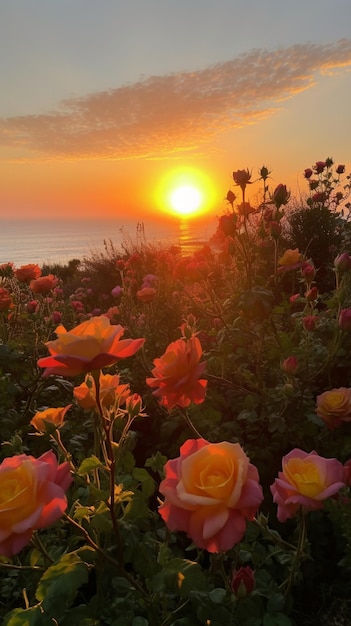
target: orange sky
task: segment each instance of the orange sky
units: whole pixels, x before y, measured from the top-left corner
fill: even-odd
[[[92,82],[88,91],[89,66],[83,66],[84,45],[66,58],[61,44],[61,67],[52,68],[52,86],[48,72],[45,83],[41,82],[38,61],[42,73],[50,63],[50,38],[46,37],[47,57],[37,55],[32,61],[32,73],[20,75],[21,65],[8,72],[8,82],[2,112],[0,104],[0,218],[98,218],[109,217],[146,219],[159,214],[166,208],[166,202],[158,192],[163,177],[177,168],[193,168],[209,180],[211,196],[207,209],[211,214],[219,214],[227,207],[224,198],[229,188],[233,188],[232,170],[250,168],[254,179],[263,163],[272,170],[272,187],[281,182],[286,183],[295,195],[306,188],[302,174],[304,169],[329,156],[351,168],[349,101],[351,96],[351,39],[337,38],[328,42],[304,40],[284,45],[275,31],[258,49],[251,40],[241,40],[239,49],[224,44],[219,59],[213,49],[213,64],[203,51],[203,64],[201,55],[180,57],[178,72],[174,69],[181,42],[168,65],[153,58],[147,74],[137,78],[136,69],[142,70],[142,57],[138,58],[129,82],[122,77],[115,80],[110,72],[107,89],[98,81],[99,51],[96,47],[97,68],[91,70]],[[8,53],[14,34],[6,25],[6,14],[0,50]],[[83,90],[73,93],[62,85],[73,85],[76,76],[78,89],[82,74],[87,77]],[[28,100],[10,99],[11,91],[25,87]],[[57,92],[54,103],[48,99],[56,81],[61,86],[62,98]],[[334,34],[344,35],[342,15]],[[198,33],[188,39],[196,50]],[[224,13],[219,20],[224,29],[227,17]],[[211,15],[207,12],[207,28],[211,28]],[[16,16],[9,12],[8,16],[14,25]],[[32,20],[32,29],[41,27]],[[104,0],[111,10],[114,5]],[[24,54],[32,55],[30,47]],[[229,12],[230,4],[223,2]]]

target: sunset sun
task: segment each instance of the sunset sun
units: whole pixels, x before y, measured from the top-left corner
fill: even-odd
[[[170,203],[177,214],[181,215],[190,215],[198,211],[203,199],[201,191],[197,188],[191,185],[184,185],[179,187],[178,187],[171,192],[169,198]]]
[[[193,168],[180,168],[168,172],[162,179],[156,192],[156,201],[162,211],[176,216],[190,218],[204,216],[209,210],[213,202],[214,192],[213,185],[209,177],[205,173]]]

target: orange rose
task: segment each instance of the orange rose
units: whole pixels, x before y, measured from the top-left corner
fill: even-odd
[[[26,264],[28,265],[23,265],[16,269],[15,268],[14,274],[18,281],[27,283],[40,277],[42,272],[40,268],[37,264]]]
[[[207,381],[199,378],[204,372],[206,365],[205,361],[200,363],[202,352],[202,348],[199,339],[193,335],[188,340],[180,339],[173,342],[167,347],[166,351],[161,357],[154,360],[154,368],[152,372],[154,378],[147,378],[146,383],[152,388],[157,388],[152,394],[170,411],[174,406],[187,407],[192,402],[199,404],[204,401],[206,392]]]
[[[65,407],[50,408],[37,412],[34,416],[30,422],[30,424],[34,426],[34,428],[40,432],[45,433],[50,431],[50,425],[51,425],[57,428],[62,427],[66,413],[71,408],[72,404],[70,404]]]
[[[110,408],[114,406],[120,406],[124,404],[130,393],[129,384],[119,384],[120,378],[118,374],[112,375],[100,373],[99,386],[100,384],[100,401],[103,408]],[[80,385],[74,388],[73,393],[80,407],[87,409],[92,409],[97,408],[96,401],[96,391],[95,382],[91,374],[87,374],[84,382]]]
[[[124,328],[119,325],[111,325],[109,319],[104,316],[91,318],[69,331],[61,325],[56,328],[57,339],[46,343],[51,356],[45,357],[38,360],[38,365],[45,368],[44,377],[53,374],[67,376],[74,376],[81,373],[100,369],[112,365],[120,359],[134,355],[143,345],[146,339],[120,339],[124,332]]]
[[[347,422],[351,421],[351,388],[340,387],[342,388],[333,389],[325,392],[317,396],[316,403],[317,401],[317,406],[316,411],[318,416],[324,421],[328,428],[333,429],[341,424],[341,422]]]
[[[30,288],[33,293],[39,294],[48,292],[56,286],[58,282],[58,278],[51,274],[39,277],[35,279],[30,281]]]

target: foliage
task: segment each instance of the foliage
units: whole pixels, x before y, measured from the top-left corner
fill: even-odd
[[[68,463],[74,480],[67,492],[67,510],[59,522],[34,532],[28,545],[16,554],[0,557],[0,616],[4,626],[79,625],[185,626],[230,624],[244,626],[309,626],[332,622],[337,602],[343,614],[350,610],[351,533],[350,529],[351,389],[351,264],[347,202],[351,177],[327,158],[304,171],[310,194],[304,206],[290,211],[288,203],[295,204],[284,184],[270,190],[270,171],[263,165],[255,181],[248,169],[233,171],[234,190],[227,193],[228,208],[218,220],[218,227],[208,244],[187,255],[177,247],[161,248],[146,243],[141,227],[136,243],[126,238],[120,250],[107,241],[105,252],[61,268],[43,268],[43,274],[54,274],[59,280],[48,292],[36,293],[28,282],[18,280],[13,265],[0,266],[0,414],[1,460],[24,454],[38,458],[52,447],[60,463]],[[184,532],[168,528],[158,510],[164,500],[160,486],[169,472],[168,460],[178,458],[182,444],[195,436],[210,442],[239,443],[259,473],[264,499],[258,512],[247,524],[243,539],[224,552],[210,552],[197,546]],[[88,378],[84,369],[75,377],[45,376],[36,362],[47,355],[59,324],[70,330],[101,315],[108,316],[112,326],[122,325],[126,339],[145,338],[144,348],[126,359],[117,360],[102,372],[94,370]],[[316,510],[304,510],[284,523],[279,520],[270,488],[282,469],[282,458],[295,448],[335,460],[343,466],[343,487]],[[180,358],[176,347],[196,336],[201,345],[188,378],[172,379],[184,391],[171,411],[154,396],[148,383],[157,358],[159,377],[169,370],[167,347],[173,342],[172,359]],[[33,428],[35,414],[44,410],[69,406],[62,425],[48,423],[42,432]],[[192,387],[191,403],[186,399],[199,371],[207,384],[205,401],[196,387]],[[260,201],[253,207],[247,197],[256,183],[260,191]],[[330,406],[321,395],[336,391]],[[242,583],[234,580],[239,572],[247,574]],[[206,362],[205,374],[199,363]]]

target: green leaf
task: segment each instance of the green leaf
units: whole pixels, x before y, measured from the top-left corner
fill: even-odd
[[[285,603],[285,598],[283,594],[281,593],[275,593],[269,597],[267,604],[267,610],[268,612],[273,614],[284,609]]]
[[[52,626],[53,622],[51,618],[42,612],[39,606],[35,606],[27,609],[16,609],[6,616],[5,617],[5,621],[3,622],[3,626]]]
[[[143,617],[139,616],[133,619],[131,626],[148,626],[149,623],[147,619]]]
[[[137,482],[141,484],[142,492],[146,499],[152,496],[155,490],[155,482],[149,473],[146,469],[142,468],[135,467],[132,473],[133,477]]]
[[[216,588],[212,590],[211,590],[209,594],[210,600],[215,604],[221,604],[223,601],[226,595],[226,593],[225,589],[221,588]]]
[[[71,608],[68,613],[60,623],[60,626],[99,626],[100,622],[98,619],[91,617],[91,608],[86,605],[81,605],[77,607]]]
[[[36,599],[42,603],[42,608],[53,617],[58,616],[62,616],[64,609],[70,607],[73,602],[79,587],[88,581],[88,566],[74,553],[70,553],[63,556],[60,561],[49,567],[42,577],[36,591]]]
[[[268,613],[265,614],[263,618],[263,626],[292,626],[292,624],[290,620],[285,614],[279,612],[273,615],[272,615]]]
[[[91,456],[83,460],[78,469],[78,473],[79,475],[83,475],[88,474],[95,469],[100,468],[104,468],[106,469],[102,462],[94,455]]]

